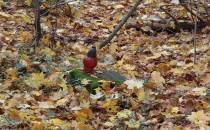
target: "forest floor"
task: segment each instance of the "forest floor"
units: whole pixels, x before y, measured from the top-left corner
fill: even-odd
[[[97,51],[98,64],[95,71],[114,70],[125,76],[127,79],[124,84],[115,88],[111,88],[110,83],[103,80],[102,86],[97,89],[97,95],[92,95],[82,86],[77,86],[76,91],[68,82],[66,77],[71,70],[77,68],[82,68],[82,60],[91,46],[96,45],[106,38],[133,4],[132,0],[121,1],[99,0],[85,0],[80,3],[67,6],[62,6],[54,9],[50,9],[48,16],[42,16],[41,21],[43,36],[34,54],[32,45],[34,34],[34,28],[33,24],[34,18],[33,10],[28,5],[29,0],[18,5],[18,7],[16,1],[8,2],[4,2],[0,0],[0,109],[0,129],[64,130],[131,130],[135,129],[150,130],[210,130],[210,27],[199,28],[196,34],[196,58],[194,52],[194,37],[192,31],[182,31],[178,33],[169,33],[164,30],[157,32],[146,26],[145,22],[158,19],[157,14],[167,18],[165,14],[159,10],[160,5],[166,4],[165,2],[148,0],[141,3],[136,11],[112,41],[111,44]],[[140,29],[135,26],[129,28],[128,25],[134,23],[140,25],[144,25]],[[53,35],[53,27],[56,23],[56,31]],[[180,8],[179,12],[184,16],[184,11]],[[85,80],[81,83],[87,84],[89,80]],[[50,5],[45,3],[46,4],[42,5],[46,7]]]

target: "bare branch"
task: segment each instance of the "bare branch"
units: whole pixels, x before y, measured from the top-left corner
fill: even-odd
[[[102,48],[108,44],[113,38],[121,28],[126,22],[130,17],[134,11],[135,11],[142,0],[137,0],[135,4],[129,11],[126,16],[124,16],[120,23],[116,26],[112,33],[110,34],[108,38],[101,43],[100,43],[99,47]]]

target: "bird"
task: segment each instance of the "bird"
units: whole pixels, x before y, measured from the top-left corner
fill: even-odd
[[[91,47],[93,48],[90,48],[86,56],[84,57],[83,62],[83,70],[85,73],[89,73],[93,72],[93,70],[97,65],[97,56],[96,47],[94,46]]]

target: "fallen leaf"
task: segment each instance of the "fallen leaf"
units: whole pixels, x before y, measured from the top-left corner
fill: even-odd
[[[179,112],[179,108],[177,107],[172,107],[171,112],[177,114]]]
[[[32,124],[31,129],[34,130],[44,130],[45,128],[43,123],[38,121],[31,121]]]
[[[190,113],[192,114],[188,116],[187,119],[191,121],[193,123],[200,127],[207,126],[208,121],[210,121],[210,117],[206,114],[205,114],[203,110],[201,110],[199,111]]]
[[[38,88],[45,84],[46,82],[45,77],[44,79],[44,74],[42,73],[32,73],[31,76],[26,78],[25,83],[29,86],[33,88]]]
[[[157,86],[162,87],[163,87],[164,83],[165,85],[165,80],[162,76],[160,72],[156,71],[153,71],[151,75],[151,82],[156,83]]]
[[[124,8],[124,6],[120,4],[118,4],[113,7],[116,9],[120,9]]]
[[[13,15],[7,14],[9,13],[1,12],[0,11],[0,16],[6,18],[14,18]]]
[[[81,84],[86,85],[88,85],[89,84],[91,80],[86,79],[82,79],[81,82]]]
[[[58,126],[62,126],[66,124],[66,122],[60,119],[56,118],[48,120],[54,125]]]
[[[117,117],[120,118],[125,119],[131,117],[131,116],[133,112],[130,110],[127,109],[123,110],[117,113]]]
[[[125,124],[128,125],[129,128],[138,129],[140,126],[140,122],[135,120],[128,120],[130,121],[125,121]]]
[[[92,126],[89,125],[82,122],[81,122],[77,124],[79,130],[93,130]]]
[[[91,109],[87,108],[81,108],[80,110],[75,113],[76,120],[80,122],[84,122],[93,118],[93,113]]]
[[[110,99],[106,101],[101,107],[105,109],[106,109],[107,112],[116,112],[118,108],[118,105],[117,107],[118,100],[114,99]]]
[[[131,89],[138,88],[142,88],[144,84],[144,81],[143,80],[139,80],[131,79],[132,80],[127,80],[123,83],[125,84],[129,87],[126,88]]]
[[[9,80],[13,80],[11,81],[18,79],[17,70],[14,68],[10,68],[6,70],[6,78]]]
[[[197,88],[193,88],[192,93],[192,95],[199,96],[206,96],[207,94],[207,88],[205,87],[195,87]]]
[[[48,101],[49,102],[38,102],[38,108],[47,108],[47,109],[51,108],[55,108],[54,104],[52,102]]]

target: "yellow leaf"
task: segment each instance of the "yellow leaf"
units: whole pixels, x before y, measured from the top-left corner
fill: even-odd
[[[21,111],[11,108],[13,109],[9,109],[8,113],[7,111],[8,117],[9,117],[14,120],[21,121],[26,121],[37,120],[37,117],[33,116],[31,112],[32,111],[26,111],[28,110],[22,111]]]
[[[93,113],[91,109],[87,108],[83,108],[79,111],[82,112],[88,115],[89,118],[93,118]]]
[[[132,114],[133,112],[127,109],[126,109],[124,110],[123,110],[117,113],[117,117],[119,118],[123,118],[124,119],[129,118]]]
[[[107,112],[116,112],[118,108],[117,104],[118,102],[118,100],[114,99],[109,99],[107,102],[102,105],[102,108],[106,109]]]
[[[137,92],[137,96],[139,101],[143,101],[145,98],[145,93],[143,89],[139,89]]]
[[[10,68],[6,70],[6,78],[9,80],[16,80],[18,78],[17,71],[17,70],[13,68]]]
[[[128,71],[132,71],[135,70],[136,67],[134,65],[128,64],[124,64],[123,66],[123,70],[124,69]]]
[[[139,106],[139,102],[135,101],[136,100],[132,100],[130,101],[132,108],[133,109],[137,109]]]
[[[179,127],[175,126],[177,127],[173,128],[173,130],[182,130],[181,127],[177,126]]]
[[[14,120],[20,120],[19,113],[19,111],[13,108],[11,109],[9,109],[8,113],[7,111],[8,117],[9,117]]]
[[[145,0],[145,4],[150,4],[154,2],[153,0]]]
[[[86,100],[82,100],[81,102],[80,100],[80,107],[83,108],[90,108],[90,102]]]
[[[80,44],[77,43],[73,45],[72,48],[73,50],[78,52],[81,53],[87,53],[89,49],[87,48],[86,48]]]
[[[112,43],[109,47],[109,51],[111,54],[115,54],[119,49],[119,46],[118,48],[117,43]]]
[[[29,17],[26,13],[20,14],[21,13],[17,13],[13,15],[15,16],[13,17],[15,17],[17,22],[24,22],[30,24],[32,23],[31,17]]]
[[[32,73],[32,75],[25,80],[25,83],[29,86],[33,88],[38,88],[42,86],[42,85],[46,83],[46,80],[44,78],[44,74],[42,73]]]
[[[9,14],[4,12],[0,12],[0,17],[9,18],[13,18],[13,16]]]
[[[3,83],[0,83],[1,84],[0,87],[1,85],[1,90],[9,89],[7,88],[10,87],[12,85],[12,81],[7,80]]]
[[[22,43],[30,42],[32,40],[32,36],[30,32],[24,31],[20,31],[20,32],[17,39],[19,42],[24,42]]]
[[[76,119],[77,121],[84,122],[88,120],[93,118],[93,113],[91,109],[87,108],[82,108],[82,109],[75,113]]]
[[[88,120],[88,115],[87,115],[84,113],[80,112],[76,112],[75,114],[76,118],[76,120],[80,122],[84,122]]]
[[[20,54],[20,59],[27,62],[28,63],[32,62],[31,61],[28,55],[23,53],[24,54]]]
[[[62,106],[66,105],[66,103],[70,100],[68,98],[64,98],[62,99],[61,99],[56,102],[56,106]]]
[[[172,72],[175,76],[179,76],[183,74],[184,72],[182,68],[174,68],[169,71]]]
[[[190,113],[192,114],[188,116],[187,119],[191,121],[193,123],[199,126],[203,126],[207,125],[207,122],[210,121],[210,117],[206,114],[205,114],[203,110],[201,110],[199,111]]]
[[[41,96],[41,92],[39,91],[33,91],[30,93],[34,96]]]
[[[71,11],[74,18],[79,19],[81,16],[81,11],[77,8],[73,7],[72,9],[71,7]]]
[[[57,41],[55,47],[56,45],[55,49],[61,49],[62,47],[60,41]]]
[[[51,74],[48,78],[48,86],[52,86],[55,87],[59,86],[59,87],[63,88],[64,91],[67,91],[68,90],[67,86],[66,82],[67,83],[65,79],[63,78],[64,76],[64,74],[60,72],[55,72]]]
[[[155,82],[157,86],[162,87],[163,87],[164,83],[165,85],[165,80],[161,75],[161,73],[157,71],[153,71],[151,75],[151,80],[154,84]]]
[[[2,0],[0,0],[0,8],[4,7],[5,5],[4,1]]]
[[[98,82],[102,83],[101,86],[102,89],[106,91],[112,90],[111,89],[111,82],[109,81],[101,80]]]
[[[77,125],[79,129],[80,130],[93,130],[93,128],[89,125],[86,124],[82,122],[79,122],[81,123],[77,123],[79,124]]]
[[[30,6],[32,2],[32,0],[25,0],[25,4],[28,6]]]
[[[66,130],[72,130],[71,127],[70,123],[66,121],[62,120],[58,118],[52,118],[54,119],[50,119],[49,122],[50,124],[48,129],[53,130],[59,130],[59,128],[62,128]]]
[[[21,120],[22,121],[31,121],[31,120],[32,115],[31,114],[27,112],[21,112],[23,111],[19,112],[18,113]]]
[[[66,124],[66,122],[60,119],[56,118],[52,119],[51,118],[50,122],[55,125],[60,126],[64,126],[62,125]]]
[[[179,112],[179,108],[177,107],[173,107],[171,110],[171,112],[177,114]]]
[[[128,120],[130,121],[125,121],[125,124],[128,125],[129,128],[134,128],[138,129],[140,126],[140,122],[138,121],[132,120]]]
[[[133,51],[137,51],[139,49],[140,45],[138,43],[136,44],[131,44],[130,49]]]
[[[49,45],[50,41],[50,39],[49,35],[44,35],[42,39],[42,43],[45,45]]]
[[[59,84],[58,85],[64,90],[62,91],[67,91],[68,89],[66,82],[67,83],[64,79],[63,79],[61,83]]]
[[[45,48],[39,51],[41,52],[38,52],[42,55],[49,57],[51,57],[55,55],[55,53],[52,49],[48,48]]]
[[[32,123],[31,129],[34,130],[44,130],[45,128],[44,129],[44,124],[41,122],[35,121],[30,122]]]
[[[18,103],[18,100],[15,98],[11,98],[13,99],[9,99],[6,106],[4,108],[6,109],[15,108]]]

